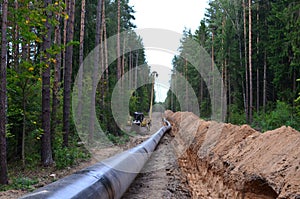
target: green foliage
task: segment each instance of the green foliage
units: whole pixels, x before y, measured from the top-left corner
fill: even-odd
[[[233,124],[240,125],[245,124],[246,122],[246,116],[244,112],[240,110],[238,106],[236,105],[230,105],[232,106],[228,107],[229,111],[228,122]]]
[[[109,140],[115,144],[121,145],[126,143],[130,140],[128,134],[127,134],[122,131],[121,135],[119,136],[115,136],[114,134],[108,133],[107,136]]]
[[[36,188],[33,185],[37,184],[39,182],[38,179],[32,179],[28,177],[14,177],[10,180],[12,180],[12,183],[8,185],[3,186],[0,186],[0,191],[4,191],[12,189],[24,190],[28,191],[32,191]]]
[[[252,1],[252,31],[252,74],[249,73],[249,15],[247,2],[244,14],[243,1],[217,0],[211,0],[204,19],[199,24],[199,28],[193,33],[185,28],[181,41],[180,54],[173,59],[173,73],[171,81],[171,87],[176,87],[185,92],[185,88],[180,81],[176,80],[176,71],[187,79],[192,86],[198,98],[201,117],[209,118],[211,106],[210,101],[209,90],[200,86],[202,78],[195,75],[196,73],[190,65],[185,63],[182,55],[191,54],[194,58],[193,52],[194,48],[189,45],[188,41],[191,37],[210,54],[210,58],[215,62],[214,66],[218,68],[223,79],[224,85],[227,92],[227,121],[236,124],[242,124],[247,122],[245,116],[245,106],[257,111],[253,125],[260,129],[266,130],[275,128],[281,125],[290,125],[298,129],[298,118],[300,114],[300,109],[299,105],[295,108],[295,99],[300,90],[300,85],[295,81],[300,75],[300,49],[299,35],[300,25],[299,14],[300,2],[291,0],[275,1]],[[181,99],[184,92],[178,93],[174,96],[173,92],[168,92],[167,98],[165,102],[168,108],[174,111],[180,110],[177,98]],[[253,97],[253,107],[249,107],[250,93],[249,88],[251,83],[244,81],[252,75],[252,93],[256,93]],[[267,104],[276,104],[276,106],[267,106]],[[297,104],[300,100],[300,96],[296,101]],[[265,98],[267,103],[263,104]],[[246,29],[244,34],[244,25]]]
[[[13,178],[13,181],[12,186],[16,188],[16,189],[20,189],[25,190],[23,189],[30,191],[34,190],[34,187],[31,185],[37,184],[39,181],[36,179],[32,179],[28,177],[21,177],[17,178]]]
[[[55,165],[57,169],[64,169],[64,168],[72,166],[78,163],[78,161],[83,160],[90,158],[90,155],[85,151],[82,148],[74,146],[70,146],[72,147],[60,147],[54,150],[55,156]]]
[[[300,93],[298,93],[298,96],[296,100],[294,101],[297,103],[299,103],[300,101]],[[300,79],[297,79],[297,82],[300,82]]]
[[[82,146],[77,144],[78,140],[78,135],[74,135],[70,138],[69,143],[69,147],[64,147],[62,146],[63,136],[61,132],[57,132],[55,138],[53,145],[54,151],[54,157],[55,165],[57,169],[62,169],[75,165],[80,161],[89,159],[90,155],[88,151]]]
[[[277,101],[275,109],[266,113],[265,115],[256,115],[254,119],[254,121],[255,127],[259,128],[262,132],[273,129],[278,128],[283,125],[290,126],[296,129],[300,130],[300,124],[299,126],[300,118],[300,117],[296,115],[293,115],[293,111],[291,106],[285,102]]]

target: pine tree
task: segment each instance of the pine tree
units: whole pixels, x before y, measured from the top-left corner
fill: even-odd
[[[82,0],[81,5],[81,12],[80,23],[80,27],[79,50],[79,62],[78,81],[78,103],[77,112],[79,119],[78,123],[80,124],[81,123],[82,105],[82,95],[83,73],[83,66],[82,66],[84,55],[84,41],[85,23],[85,11],[86,13],[85,6],[85,0]]]
[[[121,59],[120,55],[121,57],[121,53],[120,50],[121,52],[120,40],[121,24],[121,0],[117,0],[117,50],[116,48],[117,52],[117,79],[118,81],[121,77]]]
[[[8,0],[3,0],[2,7],[2,29],[1,36],[2,34],[1,47],[1,58],[0,79],[0,132],[0,184],[8,184],[7,161],[6,137],[6,124],[7,118],[6,114],[7,98],[6,78],[7,60],[7,24],[8,4]]]
[[[51,25],[49,21],[51,17],[51,16],[50,12],[46,12],[47,19],[46,20],[45,25],[46,29],[46,33],[43,37],[42,51],[43,55],[41,60],[44,65],[42,76],[42,124],[43,134],[41,139],[42,143],[41,150],[41,158],[43,166],[51,166],[53,163],[52,155],[51,140],[51,121],[50,98],[50,71],[49,54],[47,51],[51,46],[51,36],[52,32],[51,29]],[[44,0],[45,9],[46,8],[53,2],[50,0]]]
[[[252,3],[251,5],[252,0],[249,0],[248,6],[249,6],[248,10],[249,14],[248,15],[249,19],[248,23],[249,27],[248,31],[249,35],[249,48],[248,46],[249,54],[249,74],[249,123],[251,124],[253,120],[253,83],[252,76],[253,78],[252,72],[253,68],[252,70]]]
[[[58,52],[55,57],[53,81],[52,94],[52,102],[51,131],[51,139],[52,143],[54,143],[56,128],[59,124],[57,114],[58,116],[59,102],[59,93],[61,81],[61,68],[62,60],[61,62],[62,57],[62,53]],[[60,47],[62,43],[61,40],[61,28],[60,24],[61,20],[60,13],[58,13],[55,17],[57,22],[60,22],[55,25],[54,34],[54,44],[58,47]]]
[[[65,57],[64,80],[64,89],[63,110],[63,146],[67,147],[69,143],[68,139],[70,128],[70,115],[71,95],[72,75],[73,53],[73,45],[68,43],[73,41],[74,33],[74,26],[75,4],[75,0],[70,0],[67,5],[69,18],[67,22],[66,41],[67,44]]]

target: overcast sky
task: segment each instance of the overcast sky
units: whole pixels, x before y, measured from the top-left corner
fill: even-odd
[[[137,26],[138,29],[151,28],[159,28],[171,30],[181,34],[185,28],[191,29],[192,33],[199,27],[200,21],[204,18],[204,14],[208,5],[208,0],[130,0],[129,3],[133,8],[136,12],[134,15],[136,19],[133,23]],[[155,50],[146,50],[146,58],[148,63],[151,67],[151,69],[157,71],[159,75],[156,81],[157,83],[155,87],[156,93],[156,101],[164,101],[167,92],[169,87],[169,83],[172,65],[172,60],[175,54],[172,54]],[[177,42],[179,48],[180,41],[173,41]]]

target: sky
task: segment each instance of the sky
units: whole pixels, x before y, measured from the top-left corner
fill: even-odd
[[[193,34],[199,26],[201,21],[204,17],[204,15],[208,6],[208,0],[129,0],[129,5],[131,5],[135,11],[134,15],[136,19],[132,22],[137,26],[137,29],[152,28],[165,29],[173,31],[181,34],[185,28],[190,29]],[[146,58],[148,65],[150,65],[152,71],[157,71],[158,75],[155,86],[156,100],[158,102],[162,102],[165,100],[167,92],[169,88],[169,84],[172,66],[172,60],[175,54],[160,51],[151,49],[146,49]],[[179,40],[173,42],[177,42],[179,48],[180,42]]]

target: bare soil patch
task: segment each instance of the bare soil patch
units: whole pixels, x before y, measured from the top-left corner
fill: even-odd
[[[300,198],[300,133],[290,127],[283,126],[281,128],[263,133],[258,132],[247,125],[239,126],[206,121],[198,119],[197,125],[190,129],[188,124],[196,124],[189,119],[195,119],[195,115],[186,112],[178,113],[166,112],[167,118],[172,121],[173,125],[172,132],[178,139],[184,140],[181,134],[182,129],[189,128],[190,134],[195,134],[195,139],[190,144],[182,156],[178,159],[180,167],[187,179],[190,190],[192,194],[192,198],[241,198],[258,199],[285,198]]]

